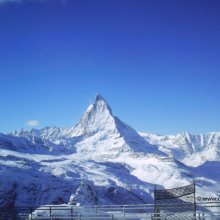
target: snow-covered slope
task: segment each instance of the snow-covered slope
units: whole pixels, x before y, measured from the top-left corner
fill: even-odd
[[[205,135],[192,135],[185,133],[173,136],[162,136],[144,133],[139,133],[113,115],[112,110],[104,99],[99,94],[86,111],[77,125],[69,128],[47,127],[40,130],[33,129],[29,131],[22,130],[5,135],[0,133],[0,207],[10,207],[16,205],[37,205],[66,203],[84,205],[109,204],[126,204],[152,202],[152,192],[155,184],[168,188],[180,186],[190,183],[194,177],[201,181],[197,190],[201,195],[207,190],[211,191],[212,196],[220,191],[216,190],[209,190],[218,183],[219,179],[214,173],[210,174],[209,170],[219,165],[219,150],[220,137],[219,132]],[[208,163],[214,161],[217,163]]]

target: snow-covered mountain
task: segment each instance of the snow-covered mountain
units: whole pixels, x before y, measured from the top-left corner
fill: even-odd
[[[181,161],[185,164],[191,166],[196,167],[203,164],[207,161],[220,161],[220,132],[210,133],[209,134],[193,135],[186,132],[180,134],[174,135],[158,135],[147,133],[142,133],[138,133],[150,143],[158,146],[160,150],[166,153],[171,157],[173,157]]]
[[[79,123],[75,127],[61,129],[56,127],[48,127],[40,130],[23,131],[11,133],[15,136],[25,138],[32,142],[35,138],[42,139],[46,143],[50,142],[57,145],[66,147],[66,150],[76,150],[78,154],[83,154],[84,158],[86,156],[91,159],[103,158],[103,157],[115,159],[122,154],[123,156],[126,154],[131,155],[135,152],[141,154],[155,153],[158,155],[166,155],[156,147],[150,144],[133,129],[121,121],[117,118],[113,116],[111,109],[105,100],[98,94],[94,103],[95,104],[90,105],[82,117]]]
[[[70,128],[47,127],[39,130],[33,129],[29,131],[22,130],[13,132],[7,135],[0,133],[0,207],[6,207],[28,205],[60,204],[65,203],[84,205],[111,204],[128,204],[152,202],[152,195],[154,184],[168,188],[180,186],[190,183],[194,177],[198,180],[197,192],[201,195],[207,191],[213,196],[220,192],[215,186],[220,182],[216,170],[220,163],[219,155],[220,133],[213,133],[205,135],[192,135],[185,133],[172,136],[163,136],[146,133],[139,133],[113,115],[112,110],[104,99],[99,94],[86,111],[77,125]]]

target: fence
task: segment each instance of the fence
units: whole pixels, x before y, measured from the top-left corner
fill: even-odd
[[[28,219],[30,220],[39,219],[49,220],[56,219],[83,220],[100,220],[133,219],[138,219],[147,217],[151,218],[151,214],[153,209],[152,205],[142,204],[144,205],[130,205],[98,206],[89,207],[71,206],[54,206],[32,207],[18,207],[12,210],[6,210],[2,211],[0,215],[0,219],[3,220]]]
[[[179,218],[175,217],[175,218],[180,220],[188,220],[195,219],[196,213],[195,191],[195,182],[193,182],[193,183],[189,185],[176,188],[168,189],[162,189],[158,190],[155,185],[154,196],[154,214],[153,219],[168,218],[168,220],[171,215],[173,219],[177,214]],[[180,214],[180,213],[184,213],[185,214]]]
[[[161,212],[159,216],[155,216],[154,209],[154,204],[127,205],[101,206],[86,207],[72,206],[54,206],[32,207],[18,207],[12,210],[2,210],[0,213],[0,220],[52,220],[104,220],[166,220],[180,220],[184,219],[201,220],[220,220],[220,202],[213,203],[205,203],[197,204],[198,209],[194,216],[191,212]],[[169,204],[174,207],[179,205],[177,204]]]

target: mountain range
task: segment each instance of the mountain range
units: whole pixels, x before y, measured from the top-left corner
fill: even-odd
[[[219,186],[220,178],[217,171],[220,166],[220,132],[198,135],[193,135],[185,132],[177,135],[159,135],[136,131],[118,118],[114,116],[110,107],[102,96],[97,95],[94,103],[89,106],[81,118],[78,124],[70,128],[48,127],[41,129],[22,130],[0,135],[0,207],[27,206],[36,206],[50,204],[104,205],[109,204],[134,204],[151,203],[153,199],[153,192],[155,184],[160,188],[171,188],[186,185],[196,179],[196,195],[218,197],[220,193]]]

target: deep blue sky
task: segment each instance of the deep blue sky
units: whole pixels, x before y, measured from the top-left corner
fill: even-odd
[[[46,0],[40,1],[32,0],[15,3],[7,2],[0,5],[0,131],[4,132],[27,127],[24,123],[30,120],[38,120],[40,124],[38,128],[54,125],[63,127],[74,125],[97,93],[101,93],[109,103],[113,110],[114,114],[133,127],[138,130],[166,134],[188,131],[194,133],[201,133],[213,131],[220,131],[220,0],[91,0]]]

